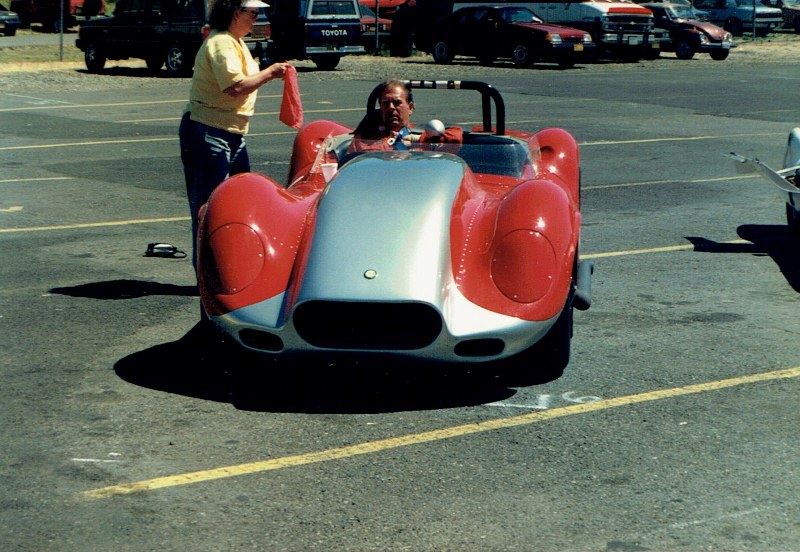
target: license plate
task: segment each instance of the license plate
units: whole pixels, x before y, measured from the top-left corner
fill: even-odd
[[[627,37],[627,43],[630,45],[637,45],[641,44],[641,37],[635,36],[630,36],[632,37]]]
[[[583,51],[584,49],[584,45],[582,44],[575,44],[574,47],[574,51],[579,52]]]

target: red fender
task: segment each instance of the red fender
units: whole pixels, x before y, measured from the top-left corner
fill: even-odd
[[[498,202],[478,197],[470,199],[457,207],[458,215],[454,216],[451,224],[452,258],[456,282],[467,299],[491,311],[507,314],[526,320],[547,320],[558,314],[566,302],[570,287],[580,215],[574,210],[569,197],[563,187],[551,181],[541,179],[522,182]]]
[[[259,302],[284,292],[288,285],[297,253],[309,222],[308,212],[317,196],[299,196],[285,189],[267,177],[252,173],[245,173],[228,178],[212,194],[202,216],[199,237],[199,286],[207,313],[216,315]]]

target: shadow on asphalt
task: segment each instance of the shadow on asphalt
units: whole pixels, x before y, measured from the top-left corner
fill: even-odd
[[[118,361],[114,368],[119,377],[130,383],[152,389],[203,399],[229,403],[241,410],[272,412],[311,413],[374,413],[439,409],[480,405],[509,398],[516,393],[511,381],[485,367],[428,365],[409,360],[332,357],[315,361],[266,357],[249,353],[223,341],[216,331],[201,323],[196,326],[180,340],[159,345],[130,355]]]
[[[789,284],[796,292],[800,293],[800,244],[791,240],[788,233],[788,227],[783,225],[742,225],[737,228],[737,234],[743,239],[752,243],[720,243],[700,237],[686,237],[694,245],[695,251],[710,253],[740,253],[764,256],[768,256],[774,261]]]
[[[183,286],[147,281],[121,279],[101,282],[82,284],[74,286],[53,288],[49,290],[49,293],[78,297],[106,300],[120,300],[136,298],[147,296],[184,296],[191,297],[200,295],[196,286]]]

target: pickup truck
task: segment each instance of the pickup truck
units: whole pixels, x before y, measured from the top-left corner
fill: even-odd
[[[754,3],[753,0],[694,0],[694,8],[705,12],[710,22],[722,27],[736,36],[740,36],[747,31],[755,30],[756,36],[765,36],[783,24],[783,16],[780,9],[766,6],[758,2]]]
[[[150,70],[156,71],[165,66],[169,73],[177,75],[190,74],[196,54],[208,31],[207,22],[210,0],[118,0],[112,17],[98,18],[81,24],[76,46],[83,51],[87,69],[91,72],[99,72],[104,68],[106,61],[133,58],[143,59]],[[294,59],[311,59],[321,70],[334,69],[343,54],[364,53],[364,48],[360,44],[361,23],[357,0],[273,0],[271,9],[258,18],[255,36],[244,38],[263,66],[271,61]]]

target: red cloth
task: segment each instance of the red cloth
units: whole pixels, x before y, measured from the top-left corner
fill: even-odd
[[[303,111],[297,79],[297,74],[296,69],[292,66],[288,64],[284,77],[284,83],[283,94],[279,118],[280,121],[293,128],[300,128],[303,123]]]

